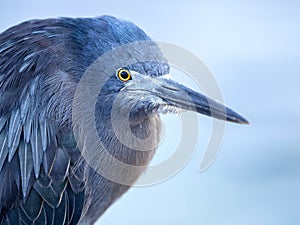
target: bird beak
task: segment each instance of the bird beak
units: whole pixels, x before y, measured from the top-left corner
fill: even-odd
[[[166,76],[160,76],[158,77],[152,77],[141,83],[140,82],[139,88],[151,93],[157,97],[159,97],[162,101],[159,105],[160,109],[165,107],[167,110],[173,107],[185,110],[193,111],[215,118],[232,122],[243,124],[248,124],[247,120],[237,113],[229,108],[199,93],[183,85],[178,83]]]

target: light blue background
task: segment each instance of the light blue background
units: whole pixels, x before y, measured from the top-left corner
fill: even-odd
[[[167,181],[153,186],[132,189],[112,206],[99,221],[97,225],[113,225],[117,224],[144,225],[163,224],[180,225],[184,224],[193,225],[203,224],[208,225],[300,225],[300,99],[300,43],[300,1],[209,1],[135,1],[131,0],[123,1],[37,1],[2,0],[0,4],[0,31],[20,22],[33,18],[42,18],[62,16],[93,16],[109,14],[128,19],[135,22],[156,40],[165,41],[185,47],[197,55],[210,67],[222,90],[226,103],[245,115],[252,124],[248,126],[228,124],[219,156],[210,168],[204,173],[198,173],[200,161],[209,137],[205,131],[210,129],[211,119],[201,117],[199,145],[191,160],[183,170]],[[158,159],[163,156],[177,131],[172,126],[178,127],[178,121],[174,115],[166,118],[166,141],[158,151]]]

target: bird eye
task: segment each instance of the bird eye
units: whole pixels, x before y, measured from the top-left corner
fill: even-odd
[[[121,81],[126,82],[130,80],[131,80],[131,74],[129,70],[125,69],[119,69],[117,73],[117,76]]]

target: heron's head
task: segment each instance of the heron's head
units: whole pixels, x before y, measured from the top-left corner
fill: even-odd
[[[144,62],[140,64],[145,68],[149,68],[150,70],[142,72],[135,68],[135,66],[122,67],[116,70],[114,77],[113,75],[108,83],[108,85],[110,92],[115,94],[117,109],[120,112],[125,111],[130,112],[130,116],[137,119],[146,116],[159,113],[179,113],[182,111],[192,111],[215,118],[237,123],[248,123],[247,120],[237,113],[229,108],[186,86],[174,80],[169,73],[168,65],[155,62]],[[161,73],[157,73],[157,71],[161,71]]]
[[[219,119],[225,120],[238,123],[248,123],[247,120],[229,108],[184,85],[179,83],[172,79],[170,72],[169,65],[157,45],[138,27],[132,23],[111,17],[101,17],[102,23],[109,24],[109,28],[110,32],[107,32],[100,37],[98,44],[102,53],[106,53],[113,49],[131,44],[127,47],[119,49],[116,54],[111,57],[111,60],[106,60],[104,64],[116,64],[121,65],[116,67],[108,80],[102,90],[102,96],[109,96],[116,100],[116,108],[120,113],[125,111],[130,112],[131,117],[137,119],[146,116],[159,113],[176,113],[187,110],[192,111]],[[103,69],[104,65],[98,66]],[[105,47],[109,49],[104,51]],[[101,98],[102,101],[107,98]],[[104,106],[111,105],[111,103]]]

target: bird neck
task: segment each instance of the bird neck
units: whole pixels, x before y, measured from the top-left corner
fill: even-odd
[[[161,127],[161,121],[158,114],[151,114],[141,117],[133,119],[132,117],[128,117],[127,113],[123,114],[121,110],[116,117],[113,113],[101,111],[100,109],[98,117],[96,114],[97,133],[101,141],[112,156],[123,162],[128,164],[144,166],[148,165],[158,145],[160,137]]]

